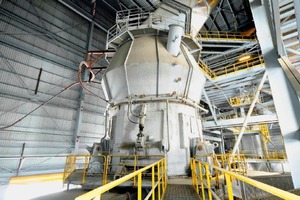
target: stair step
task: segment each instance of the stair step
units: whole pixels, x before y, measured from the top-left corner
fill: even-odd
[[[280,14],[280,18],[281,20],[291,16],[295,14],[295,10],[293,10],[295,9],[291,10],[287,12]]]
[[[289,32],[293,30],[297,31],[297,23],[295,19],[293,22],[289,23],[286,24],[281,26],[280,28],[282,33],[284,33]]]
[[[297,31],[290,33],[283,36],[282,38],[283,40],[287,40],[293,38],[294,37],[298,37],[298,31]]]
[[[284,44],[285,48],[289,48],[293,46],[298,45],[300,44],[299,40],[294,41],[289,43],[286,43]]]
[[[290,3],[285,5],[279,8],[279,12],[281,13],[287,11],[285,10],[294,9],[294,3],[292,2]]]
[[[284,1],[279,1],[279,7],[281,7],[294,2],[292,1],[294,0],[282,0]]]

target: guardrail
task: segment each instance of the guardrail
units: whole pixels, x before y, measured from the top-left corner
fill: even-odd
[[[286,160],[286,154],[284,150],[278,151],[268,150],[267,156],[262,154],[264,153],[262,152],[260,153],[255,150],[243,150],[239,153],[244,155],[246,160],[254,160],[252,159],[259,160],[272,160],[277,161],[275,160],[281,161]]]
[[[134,172],[142,168],[163,158],[163,156],[161,155],[108,155],[107,158],[106,169],[107,169],[106,173],[105,173],[107,177],[106,178],[107,182],[105,183],[111,182],[120,177],[122,177],[129,174]],[[133,185],[136,186],[137,182],[135,177],[133,180]],[[145,172],[144,175],[150,175]]]
[[[197,160],[192,157],[191,162],[192,180],[193,186],[197,193],[201,192],[202,199],[207,199],[212,200],[214,195],[217,199],[221,199],[217,195],[212,189],[213,185],[212,184],[212,178],[210,168],[211,168],[224,176],[224,179],[221,180],[223,185],[226,185],[228,198],[229,200],[233,200],[234,198],[233,186],[233,182],[237,180],[250,185],[254,186],[254,187],[274,195],[281,198],[288,200],[299,200],[300,196],[293,194],[288,192],[266,184],[260,182],[241,175],[221,168],[217,166],[212,165],[208,163]],[[205,187],[208,191],[208,195],[205,191]]]
[[[113,181],[118,178],[134,172],[142,167],[146,166],[159,160],[164,157],[161,155],[71,155],[66,157],[66,162],[65,167],[63,175],[63,183],[75,181],[78,183],[80,177],[80,184],[85,184],[87,178],[92,177],[97,177],[98,181],[101,177],[103,186],[108,183]],[[76,180],[72,179],[68,180],[72,173],[76,173]],[[134,186],[136,186],[136,179],[133,179]]]
[[[165,192],[167,186],[166,163],[166,158],[162,158],[154,163],[144,167],[123,177],[116,180],[93,190],[76,198],[75,200],[89,200],[93,199],[95,200],[99,200],[101,199],[101,195],[111,189],[127,181],[136,177],[137,177],[137,199],[140,200],[142,199],[142,180],[144,173],[148,173],[149,170],[151,170],[151,187],[152,187],[148,194],[144,199],[146,200],[152,198],[152,200],[156,199],[161,200]]]
[[[207,39],[225,40],[236,41],[255,41],[256,39],[256,37],[251,35],[251,36],[246,35],[242,33],[229,32],[215,31],[200,31],[198,35],[204,40]]]
[[[63,183],[66,183],[68,179],[72,174],[76,172],[77,178],[81,178],[81,184],[85,184],[86,180],[87,177],[91,175],[94,176],[102,177],[102,184],[106,184],[107,180],[106,181],[107,165],[107,159],[105,156],[101,155],[71,155],[66,157],[66,162],[63,177]]]
[[[176,24],[181,26],[184,28],[184,32],[187,33],[189,32],[188,27],[184,21],[175,20],[175,19],[154,13],[148,13],[126,12],[124,13],[120,13],[117,17],[117,23],[112,27],[108,30],[107,37],[107,44],[111,43],[114,40],[127,31],[140,29],[153,28],[164,31],[169,30],[169,25],[172,24]]]
[[[230,75],[235,74],[238,72],[249,70],[255,67],[261,67],[264,65],[264,61],[261,55],[256,57],[254,57],[249,60],[238,62],[233,64],[218,68],[213,70],[208,67],[204,62],[200,61],[198,62],[199,66],[202,70],[210,79],[214,80],[221,77]]]

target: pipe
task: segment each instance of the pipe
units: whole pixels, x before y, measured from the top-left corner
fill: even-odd
[[[166,114],[167,128],[167,134],[168,148],[166,151],[169,152],[170,148],[170,139],[169,135],[170,137],[169,122],[169,100],[167,100],[166,103]]]
[[[132,101],[137,102],[153,102],[162,101],[166,101],[166,100],[174,102],[183,103],[188,105],[199,109],[205,113],[207,114],[208,112],[208,110],[204,108],[203,108],[197,104],[193,102],[193,101],[183,97],[177,96],[173,96],[175,97],[153,97],[137,98]],[[122,104],[126,104],[128,103],[128,99],[124,99],[126,100],[114,101],[116,102],[109,102],[114,106],[116,106]]]
[[[171,24],[170,26],[169,24],[169,30],[167,44],[167,49],[169,53],[170,53],[174,56],[178,56],[180,50],[181,38],[183,34],[183,27],[182,27],[179,25],[175,24]]]
[[[128,58],[132,49],[134,41],[134,39],[132,36],[132,41],[129,49],[124,62],[125,78],[127,86],[128,97],[131,95],[129,83],[127,71],[127,64]]]
[[[262,88],[267,76],[267,72],[265,71],[260,83],[257,89],[253,100],[247,113],[247,115],[244,120],[241,130],[239,134],[236,142],[232,151],[230,158],[231,161],[232,159],[235,154],[237,150],[243,135],[248,123],[249,118],[251,115],[255,105],[256,101],[258,100],[259,94]]]

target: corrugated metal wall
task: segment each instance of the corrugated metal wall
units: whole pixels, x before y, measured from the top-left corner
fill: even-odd
[[[0,128],[16,121],[44,102],[58,93],[71,84],[77,81],[77,69],[79,64],[85,57],[89,22],[57,1],[53,0],[5,0],[0,2],[0,108]],[[65,163],[65,155],[70,154],[74,148],[74,134],[79,103],[80,87],[76,86],[68,90],[15,125],[5,130],[0,130],[0,184],[5,184],[11,176],[53,172],[62,171]],[[104,133],[104,122],[103,113],[106,105],[104,101],[90,94],[86,94],[80,133],[79,134],[79,152],[83,153],[86,145],[90,145],[94,142],[98,142]],[[105,48],[106,33],[95,26],[93,34],[92,48],[98,50]],[[101,84],[89,86],[93,92],[103,96]],[[35,91],[40,69],[42,69],[37,95]],[[98,82],[100,77],[100,73],[97,77]],[[21,157],[23,146],[23,157]]]

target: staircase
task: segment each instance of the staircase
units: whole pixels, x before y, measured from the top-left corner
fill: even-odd
[[[299,10],[298,13],[299,16],[296,16],[296,10],[299,9],[300,4],[299,0],[280,0],[279,3],[279,11],[280,25],[280,29],[284,47],[287,55],[289,59],[295,68],[299,71],[300,71],[300,43],[299,39],[300,19]]]

